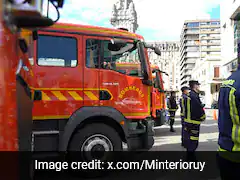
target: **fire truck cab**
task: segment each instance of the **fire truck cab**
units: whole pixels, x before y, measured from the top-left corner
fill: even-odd
[[[153,82],[153,86],[151,94],[151,116],[154,121],[154,126],[160,126],[164,124],[165,122],[166,117],[166,113],[165,108],[166,110],[165,99],[165,95],[163,82],[162,77],[162,72],[160,71],[158,66],[152,65],[151,66]],[[139,64],[136,62],[123,62],[121,63],[117,63],[116,67],[117,71],[127,74],[134,74],[138,73],[139,69]]]
[[[49,28],[44,28],[34,32],[36,40],[31,42],[30,46],[34,49],[34,53],[29,55],[34,78],[26,75],[25,79],[34,93],[35,100],[33,110],[33,151],[93,151],[97,150],[110,151],[122,150],[122,142],[126,142],[129,150],[146,150],[151,148],[154,143],[153,134],[153,125],[151,119],[151,109],[152,75],[149,61],[147,53],[147,46],[142,36],[131,33],[126,31],[99,27],[58,23]],[[134,59],[139,65],[137,73],[127,74],[116,70],[116,63],[128,59]],[[158,49],[153,48],[156,53],[160,53]]]

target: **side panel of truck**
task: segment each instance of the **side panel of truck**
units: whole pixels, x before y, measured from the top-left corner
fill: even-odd
[[[80,108],[85,104],[83,102],[86,97],[84,93],[83,84],[84,77],[83,74],[83,63],[81,60],[83,56],[82,47],[82,38],[81,36],[65,33],[45,32],[44,33],[39,32],[38,40],[35,43],[35,49],[37,49],[35,56],[35,64],[33,67],[33,71],[35,76],[34,81],[35,88],[39,88],[42,93],[42,100],[34,103],[33,113],[34,119],[60,119],[69,118],[72,113],[76,110]],[[47,62],[47,64],[43,64]]]

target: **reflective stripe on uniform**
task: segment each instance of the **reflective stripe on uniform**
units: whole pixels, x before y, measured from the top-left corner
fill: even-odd
[[[181,99],[182,107],[182,111],[181,115],[184,116],[185,112],[184,102],[184,98]]]
[[[191,120],[191,116],[190,103],[190,98],[187,98],[187,120]]]
[[[176,111],[178,109],[167,109],[170,111]]]
[[[222,149],[219,145],[218,150],[219,151],[225,151],[226,152],[228,150]]]
[[[202,120],[204,120],[206,117],[205,113],[204,115],[199,118]]]
[[[185,122],[195,124],[201,124],[201,122],[199,121],[194,120],[184,119]]]
[[[234,147],[233,145],[232,151],[240,151],[240,125],[238,111],[237,106],[236,108],[235,96],[234,94],[236,90],[235,88],[231,87],[231,89],[229,95],[229,102],[230,110],[230,114],[232,121],[233,125],[232,130],[232,140],[234,143]]]
[[[190,135],[190,139],[193,140],[199,140],[199,137],[191,136]]]
[[[240,153],[232,152],[228,151],[224,149],[219,146],[218,149],[218,153],[221,157],[230,161],[240,163]]]
[[[191,117],[190,102],[190,98],[187,98],[187,118],[184,119],[185,122],[195,124],[201,124],[201,122],[200,121],[192,120]]]

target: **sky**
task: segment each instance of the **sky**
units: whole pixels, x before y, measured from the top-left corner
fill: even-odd
[[[210,19],[216,19],[220,18],[220,4],[222,0],[133,0],[137,12],[138,22],[139,27],[136,33],[140,34],[144,37],[146,41],[180,41],[180,35],[184,21],[187,20],[193,20],[199,18]],[[98,26],[109,27],[113,27],[109,21],[111,16],[113,4],[118,0],[65,0],[64,8],[60,10],[61,17],[59,21],[77,24],[82,24]],[[51,9],[51,14],[50,12],[52,18],[56,17],[56,13]]]

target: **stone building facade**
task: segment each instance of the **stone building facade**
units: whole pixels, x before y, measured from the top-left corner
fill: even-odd
[[[170,91],[178,91],[180,88],[180,70],[178,64],[180,56],[180,43],[178,42],[172,41],[166,41],[168,42],[162,41],[158,41],[160,42],[147,42],[147,43],[159,48],[162,53],[160,57],[151,50],[148,50],[150,60],[151,64],[157,65],[160,69],[162,71],[166,72],[168,75],[163,74],[163,78],[165,90]]]
[[[138,27],[137,18],[137,14],[133,0],[118,0],[113,6],[112,13],[110,21],[112,25],[116,28],[124,28],[128,29],[128,31],[135,33]]]

